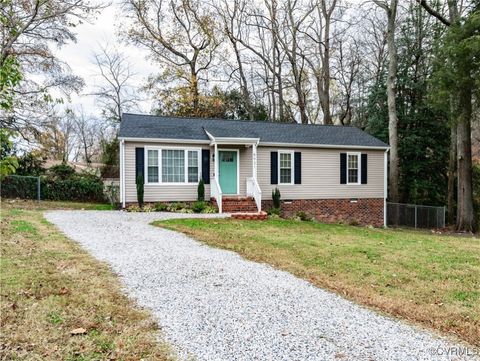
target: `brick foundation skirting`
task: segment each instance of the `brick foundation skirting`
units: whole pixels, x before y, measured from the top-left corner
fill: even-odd
[[[347,199],[321,199],[299,200],[281,200],[281,215],[286,218],[295,217],[298,212],[304,212],[310,217],[322,222],[331,223],[345,222],[350,224],[369,225],[380,227],[384,225],[384,198],[360,198],[355,200]],[[274,206],[272,200],[262,200],[262,210],[268,210]]]

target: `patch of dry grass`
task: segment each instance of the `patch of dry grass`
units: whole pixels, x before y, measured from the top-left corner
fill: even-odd
[[[64,237],[56,228],[45,220],[41,210],[48,208],[65,209],[98,209],[98,205],[58,202],[27,202],[19,201],[11,203],[7,202],[2,203],[1,226],[1,261],[0,265],[1,311],[0,358],[6,360],[147,360],[173,360],[167,345],[159,341],[158,328],[148,313],[136,307],[121,291],[121,284],[107,266],[97,261],[73,242]]]
[[[387,230],[284,220],[252,221],[240,221],[228,219],[179,219],[154,223],[160,226],[183,232],[209,245],[234,251],[251,260],[268,263],[280,269],[286,270],[319,286],[336,292],[358,303],[448,334],[457,336],[473,345],[480,346],[480,239],[471,237],[456,237],[409,230]]]

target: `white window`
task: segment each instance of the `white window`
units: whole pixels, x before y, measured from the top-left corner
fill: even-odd
[[[360,157],[359,153],[347,153],[347,183],[350,184],[359,184],[360,182],[360,173],[359,171]]]
[[[185,182],[185,150],[163,149],[162,152],[162,183],[181,183]]]
[[[158,183],[159,181],[159,176],[158,155],[158,150],[148,150],[147,153],[147,183]]]
[[[199,173],[198,164],[199,152],[197,151],[188,151],[188,182],[191,183],[195,183],[199,181]]]
[[[192,150],[188,149],[167,148],[161,149],[162,148],[148,149],[147,147],[146,173],[147,171],[147,183],[198,183],[200,172],[199,168],[200,160],[199,161],[200,151],[196,149]]]
[[[292,182],[293,157],[291,152],[279,152],[279,183],[284,184],[291,184]]]

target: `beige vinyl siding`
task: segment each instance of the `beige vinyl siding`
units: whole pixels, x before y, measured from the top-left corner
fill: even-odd
[[[324,199],[347,198],[384,198],[384,151],[375,151],[335,149],[303,148],[284,148],[259,146],[257,152],[258,167],[257,177],[262,193],[262,199],[271,199],[271,191],[278,186],[283,200],[296,199]],[[289,150],[302,153],[302,184],[294,184],[288,185],[284,184],[270,185],[270,151]],[[367,184],[340,184],[340,153],[349,152],[368,153]],[[294,173],[292,168],[292,178]]]
[[[193,201],[197,199],[197,183],[187,183],[185,184],[145,184],[144,189],[144,202],[170,201]],[[137,202],[135,178],[135,147],[179,147],[187,149],[209,149],[208,145],[188,145],[165,143],[143,143],[125,142],[125,198],[126,202]],[[207,200],[210,196],[210,185],[205,185],[205,193]],[[210,164],[211,174],[213,174],[213,168],[212,157],[210,157]],[[199,169],[201,173],[201,160],[200,158]]]
[[[384,194],[384,151],[358,150],[307,148],[284,148],[259,146],[257,152],[258,161],[257,166],[257,176],[262,193],[262,199],[271,199],[271,191],[276,187],[280,188],[282,199],[323,199],[346,198],[383,198]],[[270,185],[270,152],[280,150],[298,151],[302,153],[302,184],[287,184]],[[210,149],[210,173],[211,181],[213,180],[215,167],[211,158],[215,148],[203,145],[155,143],[125,142],[125,188],[126,202],[136,202],[135,167],[135,147],[176,147],[196,149]],[[340,184],[340,155],[344,152],[359,152],[368,154],[368,183],[355,185]],[[197,197],[197,184],[183,184],[179,185],[167,184],[145,184],[144,198],[146,202],[167,201],[194,201]],[[239,149],[239,185],[240,195],[246,195],[246,179],[252,176],[252,147],[239,146],[219,146],[219,149]],[[210,185],[205,185],[206,198],[210,198]],[[198,167],[201,169],[201,162]],[[294,173],[292,168],[292,178]]]

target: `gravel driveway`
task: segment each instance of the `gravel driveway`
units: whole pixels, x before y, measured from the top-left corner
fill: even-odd
[[[168,341],[176,347],[181,359],[193,357],[199,360],[436,360],[480,360],[473,356],[461,357],[449,357],[445,355],[465,351],[464,347],[420,329],[380,315],[312,285],[285,272],[279,271],[265,265],[247,261],[234,253],[205,246],[184,235],[148,225],[152,220],[193,216],[163,213],[132,213],[109,211],[53,211],[46,214],[47,219],[58,226],[67,236],[78,242],[98,259],[108,262],[124,282],[127,293],[141,305],[150,309],[161,327]]]

